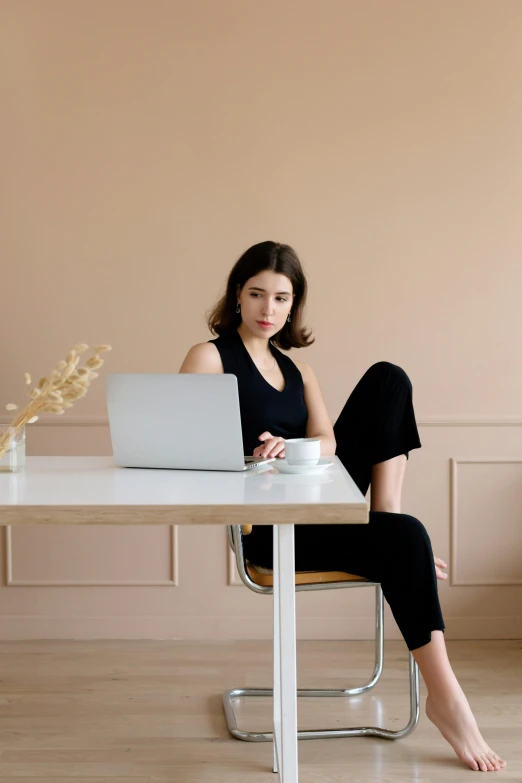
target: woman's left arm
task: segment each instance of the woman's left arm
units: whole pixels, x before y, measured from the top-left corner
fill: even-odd
[[[308,414],[308,418],[306,432],[306,437],[316,437],[321,438],[321,454],[325,456],[334,455],[336,448],[336,443],[333,428],[316,375],[310,366],[303,362],[294,360],[303,377],[304,387],[304,396]]]

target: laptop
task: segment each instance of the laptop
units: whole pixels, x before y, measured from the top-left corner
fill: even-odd
[[[116,373],[106,375],[106,392],[110,431],[115,465],[123,467],[199,470],[246,471],[275,461],[271,459],[244,456],[237,381],[236,376],[231,374],[170,374]]]

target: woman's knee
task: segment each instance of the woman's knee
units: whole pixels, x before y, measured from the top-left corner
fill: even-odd
[[[431,549],[431,543],[429,535],[423,523],[417,518],[411,515],[400,513],[378,512],[371,512],[371,516],[378,522],[386,526],[391,539],[405,547],[411,546],[415,548],[421,545],[428,545]]]
[[[371,366],[367,371],[366,375],[377,377],[382,380],[390,380],[398,384],[403,385],[410,390],[413,388],[409,377],[405,370],[400,366],[387,361],[379,361]]]
[[[400,514],[399,528],[401,532],[402,540],[405,547],[417,551],[428,548],[431,552],[431,542],[430,537],[423,523],[417,518],[413,516],[405,514]]]

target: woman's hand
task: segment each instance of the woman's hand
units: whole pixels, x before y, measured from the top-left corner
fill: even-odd
[[[448,574],[441,570],[447,568],[447,564],[442,560],[434,555],[434,561],[435,565],[436,575],[438,579],[443,580],[447,579]]]
[[[264,441],[263,445],[256,447],[253,452],[254,457],[270,458],[274,457],[283,458],[285,457],[285,452],[284,439],[281,437],[274,437],[267,430],[259,436],[259,441]]]

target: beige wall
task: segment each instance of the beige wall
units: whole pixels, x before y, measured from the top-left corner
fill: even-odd
[[[451,584],[441,585],[442,603],[451,637],[522,636],[522,371],[519,357],[520,337],[522,154],[522,4],[517,0],[321,0],[220,0],[2,0],[0,7],[2,121],[1,125],[2,401],[17,397],[25,369],[41,375],[76,340],[113,343],[108,370],[176,371],[189,345],[208,338],[203,315],[219,294],[230,266],[247,246],[268,237],[293,244],[301,255],[311,286],[308,315],[318,342],[298,355],[314,365],[333,419],[366,366],[383,358],[403,365],[411,376],[424,449],[411,454],[403,509],[425,521],[439,556],[454,559]],[[270,634],[270,601],[229,584],[224,530],[86,530],[15,529],[3,539],[0,637],[81,636],[256,637]],[[66,418],[36,425],[27,436],[31,454],[110,454],[102,382]],[[298,597],[301,637],[363,636],[372,634],[372,591],[359,589]]]

